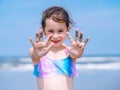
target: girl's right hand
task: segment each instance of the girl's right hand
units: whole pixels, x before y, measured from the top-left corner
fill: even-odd
[[[43,32],[41,29],[41,31],[36,33],[36,42],[35,44],[31,37],[29,39],[31,43],[33,48],[33,52],[32,53],[34,56],[35,57],[40,59],[41,57],[47,54],[49,50],[53,47],[54,43],[50,43],[50,39],[52,35],[47,36],[46,40],[44,42],[42,41],[43,37]]]

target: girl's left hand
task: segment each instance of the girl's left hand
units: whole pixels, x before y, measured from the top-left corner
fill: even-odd
[[[84,42],[82,42],[83,34],[84,33],[80,32],[80,37],[78,34],[78,30],[76,30],[75,41],[72,39],[72,37],[69,32],[66,33],[70,41],[70,46],[65,45],[67,44],[62,44],[68,51],[71,58],[76,59],[76,58],[80,58],[82,55],[85,47],[89,40],[89,38],[86,38]]]

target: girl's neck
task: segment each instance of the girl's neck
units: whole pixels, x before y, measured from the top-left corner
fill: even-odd
[[[55,47],[51,48],[51,49],[47,54],[46,56],[52,59],[59,60],[65,58],[66,58],[66,53],[65,55],[64,47],[61,47],[57,48],[59,47],[56,48]]]
[[[65,48],[61,46],[59,47],[55,47],[51,48],[51,50],[50,51],[55,53],[60,51],[64,49]]]

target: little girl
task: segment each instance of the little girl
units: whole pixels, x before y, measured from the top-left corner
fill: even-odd
[[[77,74],[76,68],[75,65],[76,59],[81,57],[83,53],[85,46],[89,40],[89,38],[87,38],[83,43],[82,40],[83,33],[80,33],[80,35],[78,35],[78,30],[76,30],[76,35],[75,42],[72,38],[69,32],[71,28],[72,22],[67,12],[64,8],[56,6],[54,6],[47,9],[43,12],[41,25],[40,32],[37,32],[36,35],[36,42],[35,44],[31,37],[30,39],[29,39],[32,45],[32,46],[30,49],[30,54],[34,67],[34,72],[33,72],[37,79],[38,86],[39,90],[73,90],[73,82],[74,78]],[[71,44],[72,45],[68,46],[64,43],[64,41],[67,35],[69,39]],[[46,41],[42,41],[43,37],[43,33],[46,37]]]

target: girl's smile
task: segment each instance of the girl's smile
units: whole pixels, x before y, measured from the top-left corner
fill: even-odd
[[[61,45],[64,41],[66,37],[66,33],[68,30],[68,29],[65,23],[59,23],[54,21],[50,18],[48,19],[46,19],[46,25],[44,31],[46,36],[50,36],[48,35],[53,34],[51,36],[51,40],[49,40],[55,44],[54,46],[56,47],[57,46],[61,46]]]
[[[54,44],[58,44],[61,40],[51,40]]]

